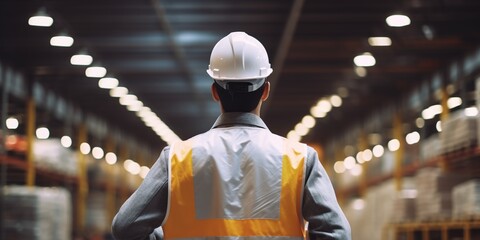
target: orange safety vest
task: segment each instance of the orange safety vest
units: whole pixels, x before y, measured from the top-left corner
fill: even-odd
[[[278,181],[280,191],[278,195],[272,197],[280,198],[275,200],[279,201],[278,218],[274,219],[267,217],[257,216],[253,218],[248,217],[239,219],[233,218],[199,218],[196,213],[198,209],[204,206],[195,206],[195,194],[203,191],[195,191],[195,171],[194,167],[195,161],[204,156],[195,156],[195,148],[201,148],[214,138],[210,137],[212,130],[207,133],[173,145],[170,150],[169,163],[169,199],[167,216],[163,225],[165,239],[185,238],[187,239],[213,237],[284,237],[303,239],[305,234],[304,224],[301,211],[307,146],[272,134],[267,130],[261,132],[265,146],[261,146],[262,151],[282,151],[273,156],[278,156],[278,164],[281,164],[279,175],[282,179]],[[221,147],[216,143],[210,143],[212,151]],[[206,156],[205,149],[201,149],[202,154]],[[267,170],[262,176],[269,175]],[[203,171],[213,171],[210,169],[203,169]],[[216,174],[212,172],[207,174]]]

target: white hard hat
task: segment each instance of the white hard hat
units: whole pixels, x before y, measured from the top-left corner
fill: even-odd
[[[243,32],[233,32],[220,40],[214,47],[211,54],[209,68],[207,72],[214,80],[224,88],[225,88],[227,82],[248,82],[253,84],[252,88],[248,91],[253,91],[259,88],[263,83],[266,77],[268,77],[273,71],[270,64],[267,52],[263,45],[256,39]]]

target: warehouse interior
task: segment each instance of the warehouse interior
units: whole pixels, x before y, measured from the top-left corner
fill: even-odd
[[[262,118],[273,133],[306,143],[315,148],[334,186],[338,200],[350,223],[353,240],[480,239],[480,133],[478,109],[480,105],[480,33],[476,24],[480,21],[480,2],[473,0],[427,0],[309,1],[305,0],[275,1],[163,0],[117,1],[1,0],[0,5],[0,87],[1,93],[0,204],[0,239],[111,239],[110,224],[119,207],[140,184],[164,147],[208,130],[220,113],[218,103],[213,100],[210,91],[212,81],[206,72],[212,48],[219,39],[234,31],[242,31],[257,38],[266,48],[274,71],[268,79],[272,87],[270,96],[262,110]]]

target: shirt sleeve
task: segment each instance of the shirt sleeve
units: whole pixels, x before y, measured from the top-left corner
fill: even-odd
[[[116,240],[155,240],[163,238],[163,232],[160,226],[164,220],[167,212],[168,202],[168,158],[169,148],[167,147],[162,152],[160,156],[151,169],[140,186],[127,200],[121,207],[113,220],[112,227],[112,232]]]
[[[350,226],[346,218],[337,201],[332,184],[324,168],[320,162],[316,151],[312,148],[308,146],[308,152],[305,179],[305,184],[302,213],[306,221],[308,221],[308,234],[310,239],[335,240],[351,240],[351,233]]]

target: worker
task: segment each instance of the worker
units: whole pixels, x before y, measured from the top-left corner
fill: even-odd
[[[218,102],[222,112],[210,130],[187,140],[178,142],[164,148],[141,185],[123,205],[115,217],[112,226],[113,235],[119,240],[154,239],[299,239],[351,239],[350,227],[336,199],[334,189],[314,149],[304,144],[271,133],[260,117],[261,104],[269,97],[270,84],[266,79],[272,72],[266,50],[259,41],[243,32],[232,32],[217,43],[211,52],[210,63],[207,73],[214,79],[211,89],[213,99]],[[307,234],[304,226],[308,223]]]

